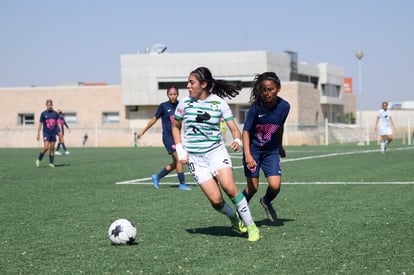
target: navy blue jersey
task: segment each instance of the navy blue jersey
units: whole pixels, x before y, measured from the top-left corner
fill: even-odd
[[[268,151],[279,150],[281,143],[279,132],[283,126],[287,118],[290,108],[290,104],[286,101],[279,97],[277,97],[277,102],[275,106],[270,109],[262,104],[258,105],[254,104],[250,107],[244,124],[243,130],[249,132],[250,142],[250,150]]]
[[[51,111],[46,110],[41,113],[39,121],[41,123],[43,123],[43,135],[45,136],[56,135],[59,133],[59,129],[57,124],[59,116],[57,112],[53,110]]]
[[[64,116],[62,115],[60,115],[57,121],[60,125],[61,123],[62,133],[63,135],[64,131],[64,127],[68,128],[69,130],[69,127],[65,120]],[[59,132],[59,129],[58,130]]]
[[[162,130],[163,138],[171,138],[172,136],[172,123],[174,119],[174,113],[176,108],[178,104],[178,102],[174,103],[169,102],[171,101],[167,101],[160,104],[155,114],[155,116],[157,119],[161,118],[162,124]]]

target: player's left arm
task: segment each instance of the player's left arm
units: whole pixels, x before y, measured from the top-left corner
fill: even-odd
[[[391,116],[390,118],[390,122],[392,127],[395,132],[396,130],[396,128],[393,120]]]
[[[71,131],[70,128],[66,122],[65,120],[64,122],[64,126],[68,129],[69,133]]]
[[[59,137],[62,137],[63,133],[63,127],[61,123],[56,122],[57,125],[59,129],[59,134],[58,132]]]
[[[284,125],[281,125],[281,127],[279,131],[278,132],[280,144],[279,145],[279,153],[281,158],[282,158],[286,157],[286,153],[284,148],[283,145],[283,137],[284,129]]]

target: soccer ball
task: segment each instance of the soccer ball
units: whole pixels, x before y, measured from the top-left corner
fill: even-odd
[[[127,219],[118,219],[113,222],[110,226],[108,232],[109,239],[111,240],[112,244],[120,245],[123,244],[133,244],[136,239],[137,230],[135,224],[130,221]]]

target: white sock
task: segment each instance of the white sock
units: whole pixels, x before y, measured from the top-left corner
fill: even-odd
[[[246,226],[252,225],[254,223],[249,206],[247,201],[243,195],[242,201],[241,199],[235,206],[240,216],[240,217]]]
[[[382,153],[385,149],[385,143],[383,141],[380,143],[381,149]]]

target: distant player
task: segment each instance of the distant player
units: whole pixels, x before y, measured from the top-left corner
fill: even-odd
[[[66,127],[70,133],[70,129],[68,125],[65,120],[63,113],[59,108],[57,111],[59,115],[59,117],[57,122],[61,125],[61,129],[62,129],[61,135],[57,136],[59,137],[59,139],[55,154],[57,155],[61,155],[60,150],[60,146],[62,146],[65,155],[69,155],[70,153],[67,149],[65,145],[64,136],[64,128]]]
[[[160,104],[154,116],[148,121],[146,126],[141,132],[137,134],[137,138],[139,139],[143,136],[145,132],[153,126],[159,118],[161,118],[162,124],[162,137],[163,143],[168,153],[168,154],[172,156],[172,162],[168,164],[157,174],[153,174],[152,177],[153,184],[155,189],[158,189],[160,179],[168,175],[171,171],[176,170],[179,182],[179,186],[178,186],[180,190],[192,190],[185,182],[185,176],[183,170],[183,165],[178,161],[178,157],[176,151],[174,141],[172,135],[172,122],[174,119],[174,113],[178,104],[178,97],[179,93],[178,88],[172,86],[167,89],[167,96],[169,100]]]
[[[53,102],[50,98],[46,102],[47,109],[41,113],[36,138],[39,142],[40,138],[40,132],[43,127],[43,140],[44,144],[35,163],[38,168],[40,166],[40,162],[43,158],[45,153],[49,150],[49,166],[54,169],[54,151],[56,140],[56,136],[58,135],[60,136],[62,132],[61,125],[57,122],[59,117],[58,113],[53,110]]]
[[[375,125],[375,131],[376,133],[378,129],[378,132],[381,138],[380,144],[381,152],[384,153],[387,151],[389,144],[393,139],[393,130],[395,130],[395,126],[391,116],[391,112],[388,109],[388,102],[383,101],[385,102],[382,103],[382,108],[379,110]]]
[[[88,135],[86,132],[84,136],[83,135],[82,146],[86,146],[86,144],[88,139]]]

